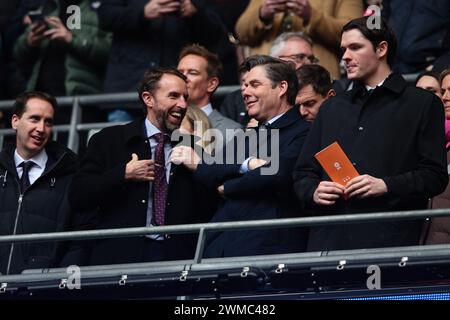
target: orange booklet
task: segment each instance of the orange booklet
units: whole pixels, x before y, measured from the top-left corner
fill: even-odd
[[[333,143],[316,154],[315,157],[321,165],[333,182],[340,184],[344,186],[353,178],[359,176],[359,174],[348,158],[347,156],[338,143],[337,141]]]

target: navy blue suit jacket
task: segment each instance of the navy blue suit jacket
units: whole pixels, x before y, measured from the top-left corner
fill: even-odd
[[[258,142],[256,146],[251,146],[246,140],[245,147],[245,159],[252,155],[259,156],[263,146],[268,145],[268,154],[273,155],[275,151],[279,152],[279,165],[277,173],[269,176],[263,173],[263,167],[241,174],[239,170],[243,161],[235,156],[234,163],[216,164],[200,164],[194,176],[197,180],[211,188],[215,188],[224,184],[225,198],[212,219],[213,222],[255,220],[294,217],[300,214],[298,204],[295,199],[293,188],[292,171],[309,129],[309,124],[302,119],[297,107],[293,107],[269,126],[267,130],[267,141],[261,137],[266,135],[258,130]],[[284,229],[223,232],[214,234],[209,237],[205,255],[211,257],[284,253],[304,250],[306,231],[297,229],[296,230]],[[278,130],[280,140],[274,146],[279,150],[271,150],[272,141],[276,135],[274,130]],[[222,159],[226,159],[226,152],[222,152]],[[275,163],[269,163],[264,166],[268,167]]]

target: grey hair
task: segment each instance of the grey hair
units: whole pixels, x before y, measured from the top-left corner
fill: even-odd
[[[311,47],[312,49],[313,45],[313,42],[311,38],[303,32],[286,32],[281,34],[274,40],[274,41],[270,50],[269,55],[271,56],[275,56],[280,50],[284,43],[293,38],[297,38],[302,40],[308,43]]]

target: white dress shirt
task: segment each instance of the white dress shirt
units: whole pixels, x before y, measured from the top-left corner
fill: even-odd
[[[367,91],[373,90],[377,87],[382,86],[384,82],[385,82],[387,78],[383,80],[376,86],[375,87],[371,87],[367,85],[365,85]]]
[[[17,173],[20,180],[23,173],[23,169],[21,165],[23,161],[32,161],[36,164],[29,170],[29,176],[30,186],[42,175],[45,169],[47,163],[48,157],[47,152],[46,154],[45,148],[36,155],[28,160],[24,160],[18,153],[16,148],[14,155],[14,160]]]
[[[209,117],[210,115],[213,111],[213,109],[211,103],[208,103],[207,105],[201,108],[200,108],[206,115],[207,116]]]

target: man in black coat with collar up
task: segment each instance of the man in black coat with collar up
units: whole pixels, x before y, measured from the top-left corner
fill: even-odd
[[[71,227],[72,217],[67,197],[69,186],[76,169],[76,156],[72,151],[61,145],[50,140],[53,127],[53,122],[57,101],[51,96],[42,92],[26,92],[17,97],[13,108],[12,127],[16,132],[16,143],[5,147],[0,154],[0,235],[9,235],[67,231]],[[26,269],[49,268],[59,266],[63,255],[64,247],[63,242],[50,241],[46,242],[15,243],[0,244],[0,274],[16,274]]]
[[[432,93],[408,85],[400,75],[390,72],[396,52],[396,40],[393,32],[383,19],[379,27],[371,28],[367,18],[360,18],[351,21],[343,28],[341,46],[349,80],[354,81],[353,89],[330,99],[323,104],[313,125],[297,162],[294,174],[296,194],[313,215],[362,213],[426,209],[428,199],[442,192],[448,183],[444,130],[444,111],[441,101]],[[311,228],[308,244],[308,251],[354,249],[418,245],[422,221],[379,221],[381,222],[319,226]],[[336,141],[339,143],[360,175],[348,182],[345,186],[332,182],[315,159],[314,155]]]
[[[210,219],[209,205],[215,205],[205,189],[194,185],[191,172],[184,167],[170,163],[169,158],[172,148],[171,134],[179,128],[186,111],[187,88],[185,76],[172,68],[159,68],[146,72],[140,86],[139,95],[147,116],[128,124],[106,128],[92,137],[86,155],[76,176],[70,194],[71,205],[79,210],[98,208],[98,221],[96,229],[138,227],[206,222]],[[92,245],[90,265],[152,261],[186,259],[193,258],[195,245],[195,235],[156,235],[147,237],[96,240]]]
[[[301,214],[293,190],[292,171],[309,129],[309,124],[303,120],[297,107],[293,107],[298,89],[298,81],[293,67],[286,62],[267,56],[254,56],[249,58],[241,65],[246,73],[243,79],[242,92],[249,115],[257,120],[262,125],[256,130],[250,129],[244,133],[237,133],[234,139],[213,159],[205,159],[201,164],[199,157],[192,163],[192,148],[180,147],[174,150],[173,157],[194,171],[197,180],[212,189],[216,189],[224,199],[213,217],[213,222],[271,219],[294,217]],[[205,253],[207,257],[222,257],[284,253],[301,251],[305,249],[306,229],[266,229],[247,231],[229,231],[214,234],[209,238]]]

